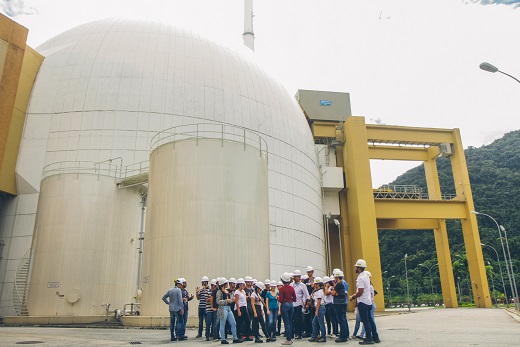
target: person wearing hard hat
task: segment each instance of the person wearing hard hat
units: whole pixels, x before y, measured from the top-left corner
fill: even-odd
[[[167,291],[162,298],[163,302],[169,305],[170,317],[170,327],[171,341],[180,341],[184,340],[185,333],[185,329],[183,316],[184,312],[184,305],[182,297],[182,293],[183,283],[181,277],[175,281],[175,286]]]
[[[332,336],[333,335],[338,335],[338,325],[335,318],[333,301],[333,297],[331,292],[334,286],[333,282],[334,282],[333,278],[327,276],[323,276],[324,287],[324,291],[325,297],[323,302],[326,308],[326,316],[325,316],[327,324],[328,335]]]
[[[310,280],[308,275],[301,275],[301,280],[306,286],[310,297],[311,295],[311,299],[306,302],[304,306],[303,313],[303,318],[304,326],[302,338],[306,338],[311,337],[312,330],[313,330],[312,326],[312,322],[315,314],[315,309],[311,294],[314,292],[314,287]]]
[[[316,277],[314,280],[314,291],[312,297],[314,301],[315,309],[315,313],[313,317],[312,326],[312,337],[307,341],[312,342],[326,342],[326,332],[324,319],[326,311],[326,306],[325,308],[324,301],[325,295],[323,289],[324,287],[322,278]],[[320,330],[321,332],[321,337],[318,337]]]
[[[256,282],[254,286],[254,291],[251,295],[251,301],[253,312],[252,332],[255,339],[255,343],[263,343],[263,340],[261,340],[259,331],[261,326],[265,336],[269,336],[265,328],[265,323],[262,312],[263,302],[262,304],[261,294],[266,288],[263,282]]]
[[[267,336],[266,342],[272,342],[276,341],[276,321],[279,316],[278,311],[279,313],[279,308],[278,295],[276,285],[276,281],[272,280],[270,284],[270,290],[266,293],[265,300],[266,305],[267,309],[267,330],[268,334]]]
[[[218,305],[217,317],[219,318],[220,324],[219,322],[220,330],[221,344],[229,344],[226,338],[225,328],[226,326],[226,322],[230,324],[231,332],[233,339],[233,343],[241,343],[242,341],[237,334],[236,323],[233,315],[231,311],[230,305],[234,300],[231,294],[227,290],[228,282],[226,278],[223,277],[219,279],[218,288],[216,296],[216,300]]]
[[[358,274],[356,282],[357,292],[350,297],[350,301],[357,300],[357,307],[359,311],[361,321],[365,327],[366,335],[364,340],[359,343],[363,345],[379,343],[380,341],[374,321],[371,317],[370,312],[372,309],[372,301],[370,293],[370,279],[364,271],[366,267],[366,263],[363,259],[359,259],[355,264],[355,269]]]
[[[344,342],[348,341],[349,333],[349,329],[347,321],[346,316],[348,297],[348,293],[343,282],[344,275],[342,271],[336,268],[333,274],[335,282],[335,285],[331,292],[333,297],[334,311],[336,320],[339,326],[339,332],[340,336],[334,342]]]
[[[236,284],[237,280],[234,278],[230,278],[228,282],[229,286],[227,290],[229,295],[233,298],[234,298],[234,294],[236,289]],[[233,302],[229,305],[232,313],[234,315],[235,321],[236,323],[237,321],[237,334],[238,332],[238,317],[237,312],[235,309],[235,302],[233,299]],[[227,334],[231,334],[230,325],[228,322],[226,325],[226,332]]]
[[[251,296],[254,291],[254,287],[253,286],[255,281],[251,276],[247,276],[244,278],[246,286],[244,290],[246,295],[247,303],[247,309],[249,317],[249,331],[251,331],[251,325],[253,317],[253,311],[251,303]],[[252,340],[252,336],[248,336],[248,338]]]
[[[246,282],[241,277],[237,281],[237,288],[234,293],[235,297],[235,308],[237,312],[238,319],[237,324],[237,331],[239,338],[243,338],[245,342],[246,341],[252,341],[251,337],[250,326],[250,318],[249,313],[247,307],[247,298],[245,290]]]
[[[267,316],[268,318],[267,312],[268,304],[267,306],[266,293],[270,291],[270,287],[271,283],[270,279],[267,279],[263,282],[266,288],[266,289],[262,291],[261,295],[261,299],[263,303],[263,307],[264,315],[266,322],[265,322],[267,326]]]
[[[281,325],[282,321],[281,310],[281,306],[278,311],[277,328],[276,336],[281,336]],[[279,295],[279,291],[283,286],[283,282],[281,281],[277,281],[276,285],[277,287],[277,296]]]
[[[182,282],[182,294],[184,305],[184,311],[183,318],[185,327],[187,325],[188,315],[189,305],[189,301],[193,300],[194,299],[194,295],[189,295],[188,291],[186,290],[187,286],[187,282],[185,278],[181,278]],[[185,339],[189,338],[186,336],[184,336],[184,340]]]
[[[206,319],[206,308],[207,304],[206,299],[208,299],[211,293],[211,291],[208,286],[209,280],[207,276],[203,276],[201,280],[202,288],[196,287],[196,297],[199,301],[198,310],[198,315],[199,319],[198,332],[196,338],[202,338],[203,326]],[[206,331],[207,329],[207,323],[206,325]]]
[[[308,291],[306,285],[301,282],[301,271],[296,269],[293,273],[293,278],[294,282],[292,285],[296,294],[296,300],[293,304],[294,308],[294,329],[295,339],[301,339],[304,327],[303,322],[303,308],[308,309],[308,301],[310,300],[310,296]]]
[[[372,303],[372,309],[370,312],[371,317],[374,322],[374,326],[378,327],[375,324],[375,319],[374,315],[376,307],[376,305],[374,299],[375,295],[377,295],[377,293],[374,288],[371,282],[371,279],[372,275],[369,271],[365,270],[365,274],[369,277],[370,283],[370,292]],[[363,324],[363,326],[361,330],[360,336],[365,336],[366,334],[365,328]]]
[[[314,284],[314,268],[311,266],[307,266],[306,271],[309,281],[310,284],[313,288]]]
[[[290,273],[284,273],[281,278],[283,285],[279,290],[278,300],[281,304],[280,308],[281,312],[282,319],[284,323],[286,336],[286,341],[283,342],[282,345],[291,345],[293,337],[293,324],[294,304],[297,299],[296,293],[294,287],[290,285],[291,277]]]
[[[212,279],[210,283],[211,285],[211,291],[206,312],[206,341],[210,341],[212,338],[215,342],[219,340],[219,328],[218,326],[219,322],[217,314],[218,305],[216,301],[216,294],[218,290],[218,283],[216,279]]]

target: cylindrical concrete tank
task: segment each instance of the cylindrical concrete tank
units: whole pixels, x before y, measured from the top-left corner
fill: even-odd
[[[32,250],[32,264],[27,305],[30,316],[88,316],[105,315],[106,304],[110,304],[110,310],[122,309],[124,304],[134,302],[133,298],[136,294],[138,237],[140,222],[140,193],[135,189],[118,189],[115,178],[100,174],[80,173],[89,171],[93,164],[88,167],[77,165],[77,169],[70,169],[57,174],[51,174],[42,180]]]
[[[213,124],[200,124],[191,126],[180,126],[160,133],[154,138],[150,160],[150,173],[146,231],[144,248],[142,316],[165,316],[169,309],[161,300],[162,295],[173,285],[174,278],[183,277],[187,279],[190,293],[194,293],[195,286],[200,286],[200,279],[204,274],[214,279],[218,276],[231,277],[241,277],[253,275],[263,279],[270,275],[269,217],[267,154],[267,146],[260,136],[243,128]],[[190,315],[197,315],[196,303],[191,305]]]

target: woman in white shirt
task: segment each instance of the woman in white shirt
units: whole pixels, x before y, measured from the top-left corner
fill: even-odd
[[[244,341],[253,341],[250,337],[251,334],[250,329],[250,319],[249,314],[247,308],[247,302],[245,290],[244,290],[246,285],[244,279],[240,278],[237,281],[237,288],[235,291],[235,310],[237,310],[238,321],[237,324],[237,334],[239,338],[245,337]]]
[[[312,322],[312,337],[307,341],[312,342],[326,342],[326,334],[324,318],[326,312],[326,308],[324,304],[325,295],[323,289],[324,288],[323,279],[317,276],[314,280],[314,291],[312,297],[314,301],[315,307],[315,315]],[[321,330],[321,338],[318,338],[319,332]]]
[[[338,336],[338,325],[335,319],[334,307],[333,302],[332,290],[334,287],[333,278],[326,276],[323,277],[324,287],[324,291],[325,297],[324,302],[326,310],[326,315],[325,315],[328,334],[330,336],[334,335]]]

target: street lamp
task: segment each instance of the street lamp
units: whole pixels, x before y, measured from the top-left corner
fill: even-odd
[[[433,286],[432,275],[431,271],[434,266],[438,265],[438,263],[434,264],[431,266],[430,267],[422,263],[417,265],[424,267],[428,269],[430,278],[431,286],[431,293],[433,299]]]
[[[407,255],[406,253],[404,257],[405,263],[405,273],[407,289],[408,307],[410,313],[411,311],[411,305],[409,291],[409,285],[407,273]]]
[[[513,266],[513,264],[510,252],[506,229],[501,225],[500,224],[500,228],[504,233],[504,237],[506,242],[506,246],[509,259],[509,265],[511,269],[511,275],[513,283],[514,289],[515,307],[518,310],[520,310],[520,304],[518,298],[518,290],[516,285],[516,281]]]
[[[502,231],[506,232],[505,231],[505,228],[498,223],[493,217],[487,214],[475,211],[471,211],[470,213],[477,215],[483,215],[488,217],[494,221],[497,226],[501,243],[502,248],[505,261],[506,265],[506,268],[510,284],[511,291],[513,292],[513,296],[515,299],[515,306],[518,310],[519,308],[518,297],[516,287],[516,282],[513,286],[512,277],[513,270],[512,267],[512,262],[510,257],[509,260],[509,266],[508,263],[508,258],[507,258],[503,240],[502,237]],[[509,250],[509,246],[507,244],[508,248]],[[511,267],[511,272],[510,269],[510,265]],[[507,238],[506,241],[507,243]]]
[[[483,243],[479,243],[483,246],[489,247],[489,248],[493,249],[496,254],[497,258],[497,262],[499,266],[501,278],[504,293],[506,297],[506,305],[509,305],[508,297],[507,294],[503,277],[503,275],[500,262],[499,257],[497,250],[493,247],[489,245]]]
[[[486,62],[484,62],[479,65],[480,69],[493,73],[498,72],[503,74],[511,78],[520,83],[520,80],[511,75],[508,74],[500,70],[491,64]]]
[[[493,295],[495,291],[494,282],[493,275],[489,276],[491,277],[492,283],[492,297],[493,299]],[[498,308],[497,300],[495,296],[495,304]],[[491,264],[488,260],[487,264],[490,266],[491,266]]]

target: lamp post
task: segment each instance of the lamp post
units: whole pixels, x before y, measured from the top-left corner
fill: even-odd
[[[433,286],[432,275],[431,271],[434,266],[438,265],[438,263],[434,264],[433,265],[429,267],[426,265],[422,263],[417,265],[427,268],[429,272],[431,287],[431,294],[433,298]]]
[[[515,308],[520,311],[520,304],[518,298],[518,292],[516,284],[515,274],[514,273],[513,264],[510,252],[506,229],[501,225],[500,224],[500,228],[504,233],[504,237],[506,242],[506,246],[509,259],[509,265],[510,267],[514,290],[513,296],[515,299]]]
[[[502,235],[502,231],[505,231],[505,228],[498,223],[493,217],[487,214],[475,211],[471,211],[470,213],[477,215],[483,215],[488,217],[494,221],[497,226],[501,243],[502,248],[505,261],[506,265],[506,269],[508,276],[510,284],[510,288],[512,292],[515,291],[516,283],[514,287],[513,285],[511,273],[509,266],[512,265],[511,259],[509,259],[509,264],[511,265],[508,265],[508,258],[507,258],[503,240]],[[513,297],[515,297],[515,306],[518,310],[518,302],[516,293],[513,293]]]
[[[405,263],[405,275],[406,281],[407,291],[408,307],[410,313],[411,311],[411,307],[409,291],[409,285],[407,273],[407,255],[406,253],[404,257]]]
[[[489,276],[491,277],[492,283],[492,297],[493,299],[494,290],[495,292],[494,282],[493,275]],[[495,298],[495,304],[498,308],[496,296]],[[490,266],[491,266],[491,264],[488,260],[487,264]]]
[[[503,290],[506,297],[506,305],[509,305],[508,297],[507,294],[503,277],[503,275],[500,262],[499,257],[497,250],[493,247],[489,245],[483,243],[479,243],[483,246],[489,247],[489,248],[493,249],[496,254],[500,272],[502,284],[503,286]]]
[[[391,301],[391,284],[390,280],[396,276],[394,275],[393,275],[387,279],[387,288],[389,296],[388,302],[388,306],[390,309]],[[384,271],[383,274],[387,273],[387,271]]]
[[[497,72],[501,73],[513,79],[519,83],[520,83],[520,80],[500,70],[491,64],[486,62],[482,62],[479,67],[483,70],[486,71],[494,73]]]

